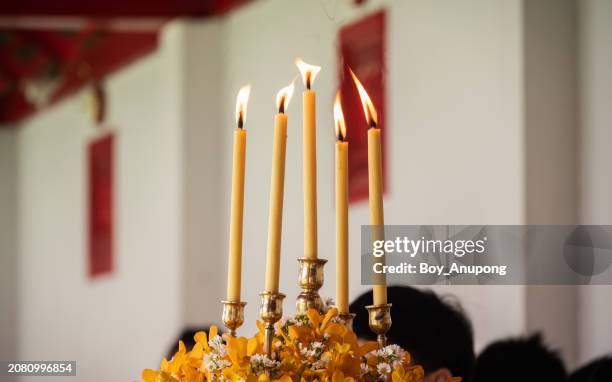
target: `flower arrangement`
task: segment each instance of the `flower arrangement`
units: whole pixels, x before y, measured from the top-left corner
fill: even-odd
[[[345,325],[338,315],[337,309],[332,308],[321,314],[312,308],[306,312],[280,321],[275,326],[272,357],[268,357],[263,350],[264,326],[258,321],[259,332],[251,338],[220,336],[216,327],[212,327],[209,333],[198,332],[195,336],[196,345],[189,352],[183,343],[179,341],[179,350],[170,361],[163,359],[159,370],[144,369],[142,379],[146,382],[357,382],[422,382],[424,373],[420,366],[411,364],[410,354],[397,345],[390,345],[379,349],[376,342],[359,343],[354,332]]]

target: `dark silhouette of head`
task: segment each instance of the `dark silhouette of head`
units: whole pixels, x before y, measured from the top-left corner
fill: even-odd
[[[570,376],[569,382],[608,382],[612,381],[612,356],[607,356],[595,360],[573,372]]]
[[[441,299],[431,291],[402,286],[393,286],[388,288],[388,299],[392,304],[392,316],[393,324],[387,335],[389,343],[394,343],[409,351],[415,363],[419,364],[424,368],[427,381],[445,380],[451,376],[462,377],[464,382],[470,382],[475,360],[473,346],[473,334],[471,324],[458,303]],[[372,291],[358,297],[350,306],[350,311],[357,315],[354,321],[354,330],[358,337],[369,340],[376,339],[369,327],[365,306],[372,304]]]
[[[529,337],[510,338],[496,341],[486,347],[477,358],[476,366],[473,381],[478,382],[542,381],[553,382],[567,382],[567,374],[563,362],[557,353],[543,344],[541,334],[538,333]]]

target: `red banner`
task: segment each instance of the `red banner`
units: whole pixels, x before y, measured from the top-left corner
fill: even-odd
[[[89,192],[88,199],[89,209],[88,213],[89,227],[89,276],[93,277],[112,272],[113,266],[113,148],[113,134],[108,134],[91,142],[88,147],[88,174]]]
[[[353,202],[368,198],[367,125],[357,90],[348,70],[349,66],[360,80],[370,96],[378,113],[378,127],[382,129],[383,145],[383,170],[384,190],[387,190],[385,137],[388,133],[388,126],[386,122],[385,83],[385,11],[380,11],[342,28],[339,32],[339,51],[340,85],[342,104],[347,126],[347,139],[349,143],[349,201]]]

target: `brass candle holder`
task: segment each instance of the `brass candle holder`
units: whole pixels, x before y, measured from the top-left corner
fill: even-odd
[[[229,333],[232,337],[236,337],[236,330],[243,324],[244,320],[244,308],[247,302],[237,301],[232,301],[222,300],[223,307],[222,320],[224,324],[229,331]]]
[[[324,306],[323,301],[320,296],[318,291],[323,285],[324,281],[323,268],[328,261],[324,259],[314,259],[302,257],[303,258],[298,258],[299,267],[298,284],[302,291],[298,296],[296,302],[296,310],[298,314],[305,314],[309,309],[313,308],[322,313]]]
[[[390,311],[392,304],[378,304],[380,305],[375,305],[365,306],[368,312],[369,324],[370,329],[377,335],[377,339],[379,347],[382,348],[386,346],[387,342],[386,334],[390,328],[392,324],[391,315]]]
[[[353,323],[354,319],[357,315],[353,313],[339,313],[338,316],[343,322],[345,326],[346,327],[351,330],[353,329]]]
[[[266,291],[259,294],[261,298],[260,311],[260,317],[265,324],[264,341],[264,350],[269,358],[272,359],[272,346],[274,335],[274,324],[281,319],[283,313],[282,306],[285,294]]]

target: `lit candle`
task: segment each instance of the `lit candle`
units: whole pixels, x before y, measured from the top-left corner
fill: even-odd
[[[337,137],[335,155],[335,180],[336,188],[335,192],[336,212],[336,303],[339,313],[349,313],[348,292],[348,212],[348,142],[346,142],[346,127],[340,101],[340,93],[338,92],[335,99],[334,106],[334,117],[336,137]]]
[[[369,190],[370,224],[373,228],[372,235],[372,240],[384,240],[384,235],[383,186],[382,169],[381,140],[381,132],[377,125],[378,120],[377,113],[371,100],[366,91],[351,69],[350,73],[357,87],[367,122],[369,127],[368,132],[368,168]],[[373,288],[373,300],[374,305],[387,304],[387,299],[386,278],[384,274],[377,274]],[[375,260],[384,264],[384,256]]]
[[[248,85],[240,89],[237,97],[236,108],[236,119],[237,127],[234,133],[233,160],[230,218],[229,247],[228,281],[227,290],[227,301],[240,301],[241,285],[242,236],[243,232],[243,215],[244,193],[245,163],[246,137],[246,132],[244,129],[244,125],[246,118],[247,104],[250,92],[250,86]]]
[[[303,181],[304,203],[304,256],[308,258],[317,259],[317,196],[316,155],[316,93],[310,88],[321,68],[317,66],[310,65],[297,58],[296,63],[300,71],[306,89],[303,93]]]
[[[279,289],[279,279],[283,205],[284,185],[286,143],[287,129],[287,118],[285,111],[293,93],[294,87],[293,82],[290,85],[280,90],[277,96],[277,106],[278,112],[275,117],[272,170],[269,208],[268,239],[265,287],[266,291],[271,292],[278,293]]]

